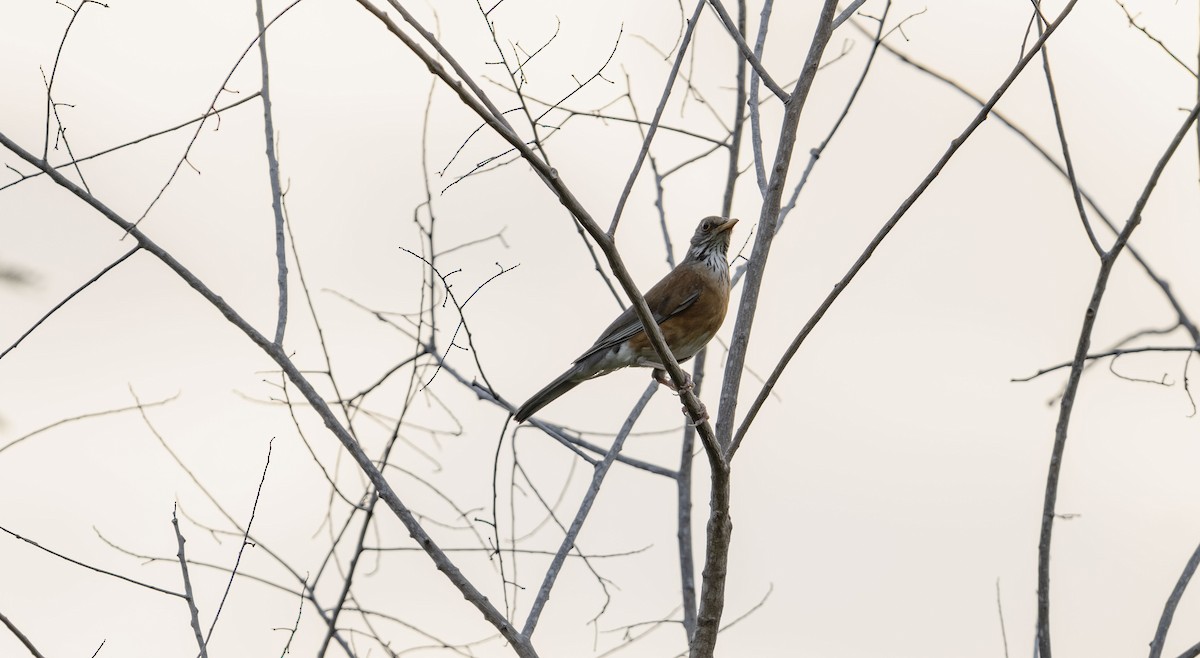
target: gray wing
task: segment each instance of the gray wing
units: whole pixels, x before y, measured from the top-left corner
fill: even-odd
[[[642,324],[631,306],[624,311],[607,327],[603,333],[590,348],[576,359],[573,363],[578,363],[591,356],[616,346],[634,336],[643,329]],[[693,304],[700,297],[700,292],[696,291],[673,304],[666,313],[654,310],[656,305],[650,301],[655,291],[653,288],[646,296],[655,320],[660,325],[667,319],[681,313]]]

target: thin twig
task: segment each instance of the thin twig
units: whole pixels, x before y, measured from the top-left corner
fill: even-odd
[[[115,268],[139,250],[140,246],[136,246],[107,266],[86,282],[72,292],[65,298],[53,307],[36,322],[11,345],[0,354],[0,360],[15,348],[53,314],[81,292],[97,281],[110,271]]]
[[[1083,360],[1087,361],[1130,354],[1150,352],[1185,352],[1189,353],[1200,352],[1200,347],[1182,347],[1146,346],[1148,347],[1116,349],[1105,352],[1085,355]],[[1071,361],[1044,368],[1029,376],[1011,379],[1012,382],[1028,382],[1048,373],[1072,366],[1075,361]]]
[[[997,577],[995,584],[997,609],[999,618],[1000,629],[1002,638],[1005,658],[1009,658],[1009,651],[1004,619],[1003,610],[1001,599],[1000,586],[1000,581]]]
[[[234,73],[256,43],[274,23],[299,4],[303,0],[294,0],[269,21],[246,47],[238,58],[221,84],[209,105],[210,112],[205,114],[179,160],[175,165],[167,180],[137,220],[133,222],[133,226],[139,225],[147,216],[164,194],[177,175],[182,166],[186,162],[191,150],[198,138],[208,116],[214,114],[213,110],[221,94],[227,91],[227,86]]]
[[[173,509],[172,518],[172,523],[177,540],[178,551],[177,556],[182,573],[185,598],[189,609],[190,623],[197,641],[201,658],[207,658],[207,647],[199,620],[199,613],[194,596],[185,553],[185,539],[180,529],[176,510]]]
[[[56,421],[15,439],[0,447],[0,453],[20,443],[46,431],[65,424],[91,418],[137,410],[141,408],[158,406],[166,404],[178,398],[179,393],[172,396],[158,401],[137,405],[82,414]]]
[[[695,27],[706,0],[699,0],[688,24],[680,47],[663,89],[662,95],[650,123],[634,165],[618,200],[607,234],[610,239],[614,236],[628,198],[648,153],[673,87],[685,54],[688,50]]]
[[[138,586],[180,598],[184,598],[184,594],[165,589],[96,567],[87,564],[45,547],[37,542],[20,535],[0,525],[0,531],[54,556],[76,565],[95,572],[122,580]]]
[[[1097,238],[1088,218],[1082,195],[1075,171],[1069,148],[1050,65],[1048,47],[1043,45],[1041,52],[1044,73],[1048,89],[1050,102],[1053,113],[1067,175],[1079,215],[1087,236],[1093,248],[1097,255],[1102,255],[1104,251]],[[1043,29],[1043,21],[1039,11],[1036,25],[1040,36]]]
[[[53,165],[57,169],[72,166],[122,149],[180,129],[197,122],[219,114],[255,99],[259,96],[261,92],[254,92],[246,97],[221,108],[213,109],[200,116],[169,128],[157,131],[132,140],[77,159],[73,159],[58,165]],[[0,186],[0,192],[23,182],[44,175],[40,169],[28,174],[22,174],[19,179]]]
[[[250,533],[257,511],[257,506],[261,497],[263,485],[269,468],[274,438],[268,442],[268,448],[264,466],[252,506],[251,511],[244,530],[243,535],[231,573],[222,597],[214,615],[206,636],[205,645],[211,641],[217,622],[229,595],[245,549],[250,543]]]
[[[726,31],[736,43],[745,60],[751,64],[764,84],[786,105],[793,99],[776,83],[766,70],[761,61],[758,53],[750,48],[720,0],[708,0],[717,13]]]

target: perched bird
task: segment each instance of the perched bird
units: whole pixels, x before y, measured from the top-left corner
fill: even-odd
[[[731,230],[738,220],[712,216],[700,222],[693,236],[685,259],[645,294],[647,304],[675,358],[681,363],[691,358],[704,347],[720,328],[726,314],[730,292],[729,267],[727,257]],[[651,367],[656,381],[674,388],[631,306],[618,316],[587,351],[575,360],[573,366],[523,404],[515,413],[516,422],[523,422],[545,406],[582,382],[628,366]]]

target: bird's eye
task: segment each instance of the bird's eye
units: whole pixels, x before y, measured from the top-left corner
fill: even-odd
[[[712,226],[711,222],[707,220],[703,222],[701,227],[703,231],[707,232],[711,230]]]

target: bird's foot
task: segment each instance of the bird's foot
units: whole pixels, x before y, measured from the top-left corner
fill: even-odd
[[[685,380],[682,386],[677,387],[669,377],[664,369],[654,368],[652,375],[653,379],[659,383],[667,387],[678,394],[684,391],[690,391],[694,389],[694,383],[691,377],[688,373],[684,372]]]
[[[682,411],[688,423],[694,427],[696,427],[708,421],[710,418],[704,403],[700,402],[700,416],[697,420],[693,422],[686,406],[682,406]]]

